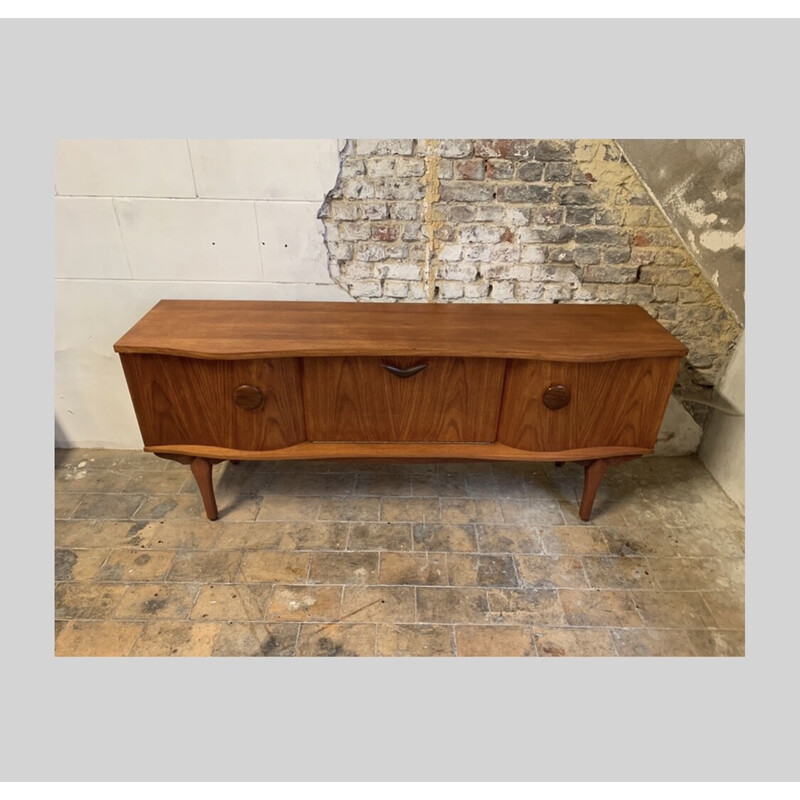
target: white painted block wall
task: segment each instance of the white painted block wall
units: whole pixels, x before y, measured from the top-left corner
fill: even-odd
[[[63,140],[55,145],[55,440],[57,446],[140,448],[142,443],[118,358],[112,344],[161,298],[315,300],[352,300],[329,276],[321,226],[315,215],[338,175],[340,143],[335,140]]]

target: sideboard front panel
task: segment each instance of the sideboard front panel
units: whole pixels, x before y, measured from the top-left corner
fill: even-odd
[[[493,442],[496,437],[505,363],[503,359],[434,357],[389,357],[305,358],[303,363],[306,417],[308,436],[311,441],[366,442]],[[424,369],[408,377],[399,377],[386,369],[386,365],[402,370],[417,367],[427,364]]]
[[[266,450],[289,446],[305,440],[300,363],[298,358],[238,360],[209,360],[146,354],[121,354],[122,364],[145,445],[201,445],[248,450]]]
[[[544,452],[603,446],[625,446],[650,448],[654,446],[669,396],[677,374],[680,358],[651,358],[592,363],[572,363],[512,360],[508,361],[498,440],[503,444],[527,450]]]

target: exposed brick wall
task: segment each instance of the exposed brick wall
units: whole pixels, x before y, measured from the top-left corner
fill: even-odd
[[[678,380],[679,391],[707,391],[713,387],[741,330],[612,140],[348,140],[341,154],[341,174],[318,214],[324,223],[331,276],[357,300],[434,302],[633,303],[641,305],[686,344],[690,351]],[[702,407],[691,409],[699,420],[704,416]]]

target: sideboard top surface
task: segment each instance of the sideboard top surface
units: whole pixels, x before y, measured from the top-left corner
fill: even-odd
[[[358,303],[202,300],[161,300],[113,346],[117,353],[149,353],[201,358],[230,359],[302,356],[392,356],[413,355],[536,359],[591,362],[635,358],[684,356],[688,349],[642,309],[634,305]]]

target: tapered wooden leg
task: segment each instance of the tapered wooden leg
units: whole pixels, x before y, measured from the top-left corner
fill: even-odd
[[[587,463],[585,466],[584,488],[579,513],[580,518],[586,522],[590,519],[592,508],[600,483],[608,465],[607,461],[603,459],[597,459]]]
[[[190,467],[199,489],[208,519],[212,521],[218,519],[218,512],[214,492],[212,478],[212,466],[210,461],[204,458],[194,457],[191,462]]]

